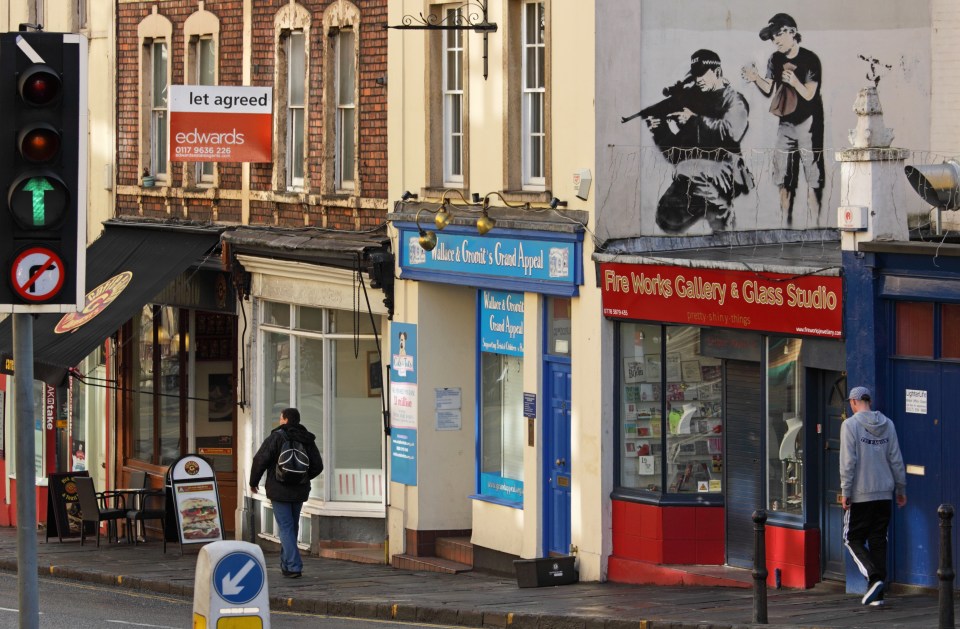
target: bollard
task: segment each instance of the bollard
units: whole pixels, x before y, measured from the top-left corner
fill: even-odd
[[[754,524],[755,537],[754,552],[754,568],[753,572],[754,584],[753,611],[752,623],[767,624],[767,596],[766,581],[768,576],[765,553],[765,523],[767,519],[766,510],[760,509],[753,512],[752,517]]]
[[[953,593],[953,584],[955,576],[955,572],[952,564],[951,521],[954,515],[954,507],[949,504],[943,504],[938,509],[938,514],[940,521],[940,553],[939,566],[937,573],[939,580],[939,629],[955,629]]]

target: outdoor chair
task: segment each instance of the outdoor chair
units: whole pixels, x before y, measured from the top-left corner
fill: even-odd
[[[112,491],[96,492],[93,479],[89,477],[78,476],[74,478],[81,512],[81,545],[85,544],[85,538],[87,530],[87,523],[93,524],[96,529],[98,548],[100,544],[100,523],[106,521],[108,525],[108,542],[112,530],[115,542],[118,541],[116,521],[127,517],[122,495]],[[112,498],[113,506],[107,506]]]
[[[126,510],[127,529],[133,537],[135,546],[139,542],[137,532],[143,522],[144,537],[146,537],[146,528],[145,521],[150,520],[159,520],[162,534],[163,546],[163,552],[166,553],[166,534],[165,527],[166,513],[165,509],[166,503],[166,494],[164,489],[151,490],[145,489],[134,496],[136,507]]]

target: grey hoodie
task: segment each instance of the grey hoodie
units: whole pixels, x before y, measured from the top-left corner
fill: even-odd
[[[896,495],[905,495],[905,471],[896,431],[892,421],[880,412],[871,410],[858,412],[843,422],[841,429],[840,470],[842,496],[849,497],[854,503],[891,499],[891,492],[896,491]]]

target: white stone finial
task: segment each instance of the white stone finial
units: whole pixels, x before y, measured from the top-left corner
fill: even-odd
[[[890,147],[894,137],[892,129],[883,126],[883,115],[876,87],[872,86],[860,90],[854,104],[853,109],[858,116],[856,128],[849,131],[849,141],[854,148],[883,148]]]

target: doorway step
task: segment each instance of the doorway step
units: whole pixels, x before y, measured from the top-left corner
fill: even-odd
[[[319,556],[323,558],[342,560],[366,564],[387,564],[383,543],[377,544],[370,543],[322,541],[320,543]]]
[[[468,536],[455,536],[453,537],[436,537],[433,546],[433,554],[427,555],[400,554],[392,557],[392,566],[397,569],[454,574],[473,570],[473,547]]]
[[[608,579],[613,582],[634,584],[710,586],[748,588],[753,587],[752,570],[718,565],[675,565],[659,564],[612,556],[608,560]]]

